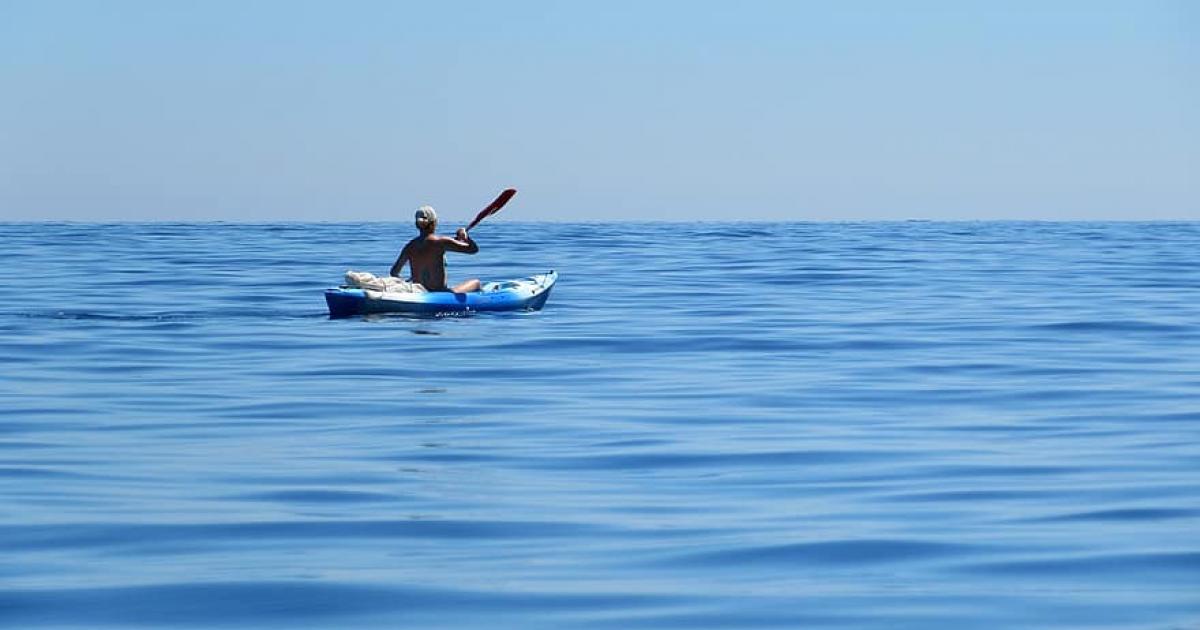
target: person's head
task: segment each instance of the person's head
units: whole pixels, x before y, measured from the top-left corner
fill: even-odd
[[[418,230],[425,234],[432,234],[436,229],[438,221],[436,211],[431,207],[427,205],[420,207],[415,214],[415,223]]]

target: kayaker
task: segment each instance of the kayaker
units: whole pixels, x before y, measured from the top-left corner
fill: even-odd
[[[415,223],[420,235],[408,242],[404,247],[390,270],[390,276],[400,277],[405,263],[409,264],[411,275],[409,281],[421,284],[427,291],[452,291],[456,293],[476,292],[480,287],[480,279],[473,279],[462,282],[451,288],[446,285],[446,267],[444,255],[446,251],[470,254],[474,254],[479,251],[478,245],[469,236],[465,228],[458,229],[455,237],[444,236],[436,234],[438,219],[435,210],[429,206],[422,206],[415,212]]]

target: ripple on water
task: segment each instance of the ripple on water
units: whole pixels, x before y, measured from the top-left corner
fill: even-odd
[[[1199,223],[851,222],[752,224],[521,224],[507,219],[488,224],[479,256],[451,258],[450,275],[502,279],[557,268],[563,277],[543,312],[455,317],[377,316],[329,320],[320,292],[350,269],[387,271],[409,224],[0,224],[0,592],[0,627],[649,628],[1184,628],[1200,622],[1200,501],[1197,390],[1200,372]],[[30,278],[88,278],[53,290],[30,291]]]

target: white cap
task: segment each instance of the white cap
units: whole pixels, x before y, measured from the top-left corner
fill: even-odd
[[[430,206],[424,205],[417,209],[415,216],[416,223],[419,228],[426,229],[438,221],[435,209]]]

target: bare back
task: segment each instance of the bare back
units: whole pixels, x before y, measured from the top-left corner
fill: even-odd
[[[436,235],[417,237],[409,242],[405,248],[408,252],[408,261],[410,266],[411,276],[410,281],[417,282],[424,286],[427,290],[434,291],[447,290],[446,279],[445,246],[436,240]]]
[[[478,246],[468,237],[463,240],[431,233],[418,236],[406,244],[390,271],[392,276],[400,277],[404,264],[408,263],[411,274],[409,280],[420,284],[430,291],[447,291],[451,290],[447,285],[445,255],[446,250],[463,253],[472,254],[478,251]]]

